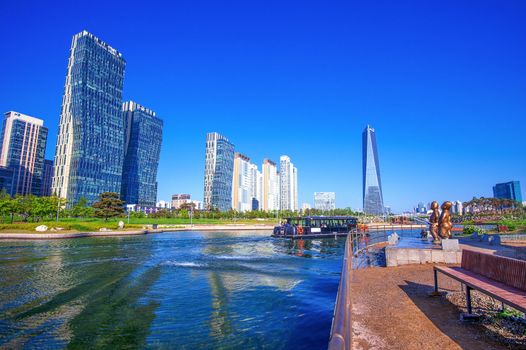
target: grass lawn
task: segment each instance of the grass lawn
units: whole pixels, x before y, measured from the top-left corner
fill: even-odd
[[[8,220],[4,220],[4,223],[0,223],[0,232],[13,233],[36,233],[35,228],[40,225],[46,225],[49,229],[56,228],[60,228],[60,231],[46,231],[46,233],[61,232],[78,232],[99,231],[100,228],[117,229],[119,220],[125,222],[125,229],[133,230],[142,229],[144,225],[158,224],[161,225],[185,225],[190,224],[190,219],[182,218],[131,218],[128,225],[128,218],[114,218],[107,221],[97,218],[62,218],[58,221],[23,222],[17,221],[11,224]],[[205,224],[216,224],[220,225],[235,224],[264,224],[275,225],[275,219],[254,220],[210,219],[195,219],[191,221],[194,225]]]

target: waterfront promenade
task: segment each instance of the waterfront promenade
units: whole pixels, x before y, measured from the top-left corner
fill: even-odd
[[[473,291],[473,303],[475,312],[484,316],[479,323],[466,323],[459,320],[459,313],[466,312],[464,294],[460,283],[444,275],[439,276],[441,297],[430,297],[433,288],[433,264],[414,264],[394,267],[372,267],[352,270],[350,277],[352,349],[498,349],[526,349],[526,334],[522,335],[521,330],[510,332],[511,328],[525,329],[523,325],[498,317],[501,305],[484,294]],[[460,239],[462,249],[474,250],[491,254],[522,259],[526,258],[526,246],[501,245],[495,246],[465,237]],[[380,246],[371,250],[383,250]]]
[[[496,341],[497,334],[493,334],[486,328],[477,324],[462,323],[459,319],[459,307],[444,297],[430,298],[429,294],[433,289],[433,264],[425,265],[409,265],[396,267],[363,269],[353,271],[353,277],[351,282],[353,331],[353,349],[399,349],[403,350],[460,349],[510,349]],[[441,290],[461,293],[460,284],[448,278],[441,276]]]

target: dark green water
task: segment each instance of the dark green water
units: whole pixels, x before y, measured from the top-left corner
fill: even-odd
[[[323,349],[327,346],[342,260],[344,241],[331,239],[293,243],[268,237],[268,233],[246,232],[228,233],[177,232],[154,235],[116,238],[112,237],[41,241],[0,241],[0,348],[83,348],[131,349],[138,348],[194,349]]]

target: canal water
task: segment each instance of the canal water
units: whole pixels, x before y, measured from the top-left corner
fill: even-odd
[[[0,348],[36,348],[43,349],[70,348],[263,349],[323,349],[327,347],[342,261],[345,239],[332,239],[294,242],[269,238],[268,233],[254,232],[179,232],[143,236],[91,238],[41,241],[0,241]]]

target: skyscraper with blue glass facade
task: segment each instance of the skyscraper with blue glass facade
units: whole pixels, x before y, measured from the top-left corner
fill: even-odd
[[[0,156],[0,166],[6,167],[13,170],[12,194],[31,195],[41,196],[44,163],[44,159],[48,133],[48,129],[43,126],[43,120],[16,112],[10,111],[5,114],[2,130],[2,134]]]
[[[518,202],[522,202],[522,194],[520,185],[520,181],[511,181],[509,182],[496,184],[493,189],[494,198],[505,199],[510,199]]]
[[[204,206],[206,210],[217,209],[221,211],[227,211],[231,209],[232,197],[232,185],[234,162],[234,145],[225,137],[215,132],[207,133],[206,144],[205,171],[204,182]]]
[[[365,213],[375,215],[383,215],[385,210],[383,202],[383,197],[381,181],[375,130],[368,125],[364,130],[362,135],[363,173],[363,209]]]
[[[96,201],[102,192],[120,192],[122,175],[124,152],[124,124],[122,114],[122,94],[125,66],[125,61],[119,52],[90,33],[84,31],[73,36],[67,72],[56,148],[55,163],[52,191],[61,197],[67,198],[69,205],[76,203],[82,196],[90,203]]]
[[[123,111],[125,127],[125,152],[122,183],[121,190],[121,198],[128,204],[136,204],[142,207],[155,207],[157,196],[157,173],[161,148],[163,121],[156,116],[155,112],[140,105],[132,101],[123,103]]]

